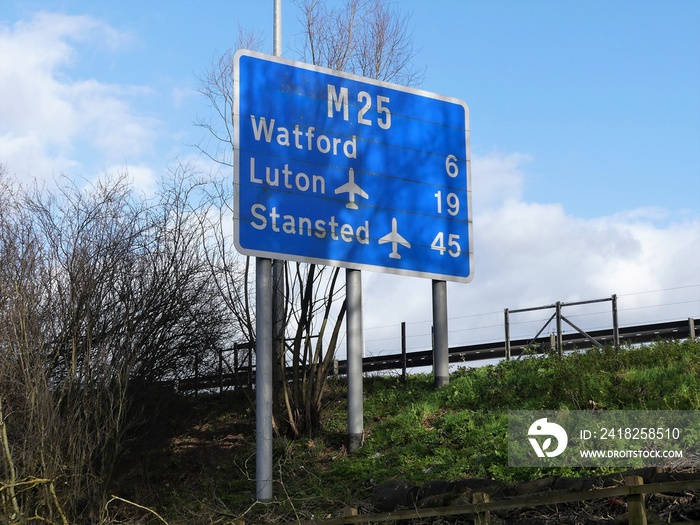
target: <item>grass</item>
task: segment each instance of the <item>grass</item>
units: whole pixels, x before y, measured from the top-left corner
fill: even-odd
[[[448,385],[436,392],[431,374],[411,375],[405,383],[396,377],[375,377],[364,379],[365,444],[352,456],[345,452],[346,413],[345,382],[330,383],[324,413],[324,431],[318,437],[293,440],[280,437],[274,443],[275,500],[268,504],[253,503],[255,462],[254,414],[245,401],[233,395],[181,399],[169,419],[169,436],[131,468],[126,468],[114,489],[118,495],[157,510],[169,523],[231,523],[240,516],[252,522],[288,521],[313,516],[336,515],[345,506],[366,507],[372,486],[389,479],[402,479],[418,484],[430,480],[451,480],[467,477],[490,477],[506,481],[522,481],[552,474],[575,476],[592,473],[578,469],[519,469],[507,467],[507,410],[584,409],[594,404],[602,409],[700,410],[700,342],[668,342],[617,351],[608,347],[564,356],[532,357],[480,368],[462,369],[452,374]],[[144,514],[129,508],[122,518]]]

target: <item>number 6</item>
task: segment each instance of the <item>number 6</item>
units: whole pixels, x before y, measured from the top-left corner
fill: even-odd
[[[454,155],[447,155],[445,163],[445,168],[448,175],[453,178],[457,176],[459,172],[459,168],[457,162],[457,157]]]

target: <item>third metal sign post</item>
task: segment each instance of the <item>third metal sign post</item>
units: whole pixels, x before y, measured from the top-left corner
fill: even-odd
[[[471,281],[473,269],[468,107],[460,100],[241,49],[235,54],[234,125],[235,240],[238,251],[247,255],[301,261],[463,282]]]

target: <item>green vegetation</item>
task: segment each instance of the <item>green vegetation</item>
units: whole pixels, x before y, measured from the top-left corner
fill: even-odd
[[[486,477],[515,482],[554,474],[571,476],[588,475],[595,471],[578,469],[517,469],[507,467],[507,409],[585,409],[594,404],[602,409],[700,409],[700,342],[670,342],[637,348],[591,350],[566,356],[531,357],[480,368],[466,368],[453,373],[447,386],[435,392],[431,375],[411,375],[405,384],[398,377],[374,377],[364,379],[366,440],[361,450],[350,456],[345,453],[346,406],[344,381],[332,382],[326,394],[323,419],[324,431],[316,439],[275,439],[275,501],[268,504],[254,504],[254,416],[242,402],[213,398],[187,399],[175,412],[180,420],[190,423],[173,429],[173,436],[164,448],[154,452],[147,474],[123,478],[118,490],[126,490],[125,496],[155,509],[171,523],[206,523],[231,520],[240,516],[252,521],[286,521],[303,517],[335,514],[345,506],[367,507],[372,486],[390,479],[403,479],[417,484],[430,480],[451,480],[467,477]]]
[[[430,480],[452,480],[467,477],[487,477],[514,482],[552,475],[580,476],[602,471],[575,469],[517,469],[507,467],[507,409],[585,409],[595,403],[600,409],[700,409],[700,341],[667,342],[639,348],[591,350],[566,356],[531,357],[480,368],[464,368],[452,374],[449,385],[435,392],[431,375],[411,375],[405,383],[396,377],[374,377],[364,379],[366,443],[355,455],[345,453],[346,411],[345,382],[333,380],[327,389],[322,421],[324,429],[318,438],[287,439],[275,438],[275,501],[267,504],[253,503],[255,463],[254,414],[242,395],[183,397],[173,402],[160,427],[160,438],[133,460],[124,464],[112,493],[143,506],[137,507],[115,499],[109,505],[109,516],[115,523],[151,517],[149,523],[161,522],[144,507],[155,510],[169,523],[231,523],[240,516],[251,522],[291,521],[312,516],[336,515],[346,505],[368,509],[371,487],[389,479],[402,479],[417,484]]]
[[[664,342],[653,346],[619,351],[609,348],[574,354],[561,358],[555,355],[502,362],[496,366],[461,370],[452,374],[449,385],[439,391],[432,390],[432,376],[412,376],[405,386],[396,378],[378,378],[366,382],[366,419],[368,423],[368,436],[364,447],[354,457],[346,457],[334,465],[333,472],[343,479],[354,480],[355,487],[363,479],[405,478],[417,483],[433,479],[453,480],[463,477],[491,477],[507,481],[522,481],[550,473],[577,475],[574,471],[543,471],[536,469],[515,469],[507,467],[507,410],[587,409],[593,404],[602,409],[700,410],[700,342]]]

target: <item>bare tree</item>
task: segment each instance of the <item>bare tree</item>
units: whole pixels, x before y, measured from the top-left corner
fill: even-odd
[[[239,28],[237,43],[237,47],[228,50],[220,57],[214,61],[200,79],[200,93],[208,99],[213,115],[198,118],[195,122],[197,126],[203,128],[206,132],[201,142],[194,146],[201,152],[212,160],[225,166],[233,167],[233,152],[232,148],[233,138],[233,124],[232,120],[233,108],[233,57],[236,49],[240,48],[254,50],[260,50],[262,46],[262,37],[246,33]]]
[[[36,519],[67,523],[80,518],[98,522],[113,471],[131,438],[148,417],[147,404],[158,385],[190,371],[194,362],[212,359],[226,342],[232,325],[217,288],[210,283],[210,269],[201,247],[201,221],[192,211],[200,184],[187,167],[179,166],[153,202],[136,197],[125,175],[81,187],[63,179],[59,193],[18,188],[0,174],[0,413],[0,457],[0,515],[41,513]]]
[[[120,221],[129,205],[121,186],[101,187],[89,196],[78,190],[65,190],[62,202],[57,196],[14,189],[12,207],[3,206],[0,289],[0,295],[6,299],[0,310],[0,370],[0,400],[3,410],[3,439],[7,466],[2,479],[21,489],[12,500],[14,510],[30,517],[29,510],[42,509],[42,518],[66,523],[80,514],[94,512],[94,503],[100,501],[124,432],[127,410],[127,369],[117,364],[119,338],[105,320],[111,316],[117,281],[133,239],[132,228],[139,221]]]
[[[343,6],[332,6],[321,0],[297,0],[297,4],[303,14],[300,20],[306,29],[299,51],[301,60],[312,64],[352,73],[379,80],[410,86],[418,85],[422,80],[424,71],[415,68],[413,61],[416,55],[410,31],[410,14],[401,12],[395,5],[384,0],[347,0]]]
[[[320,428],[321,400],[341,338],[341,328],[345,317],[344,283],[337,268],[295,263],[285,265],[286,284],[285,331],[282,335],[285,351],[276,357],[274,425],[278,432],[288,431],[295,436],[312,434]],[[331,7],[319,0],[304,0],[297,3],[305,31],[299,50],[300,59],[313,64],[358,74],[381,80],[413,85],[420,81],[422,73],[413,68],[414,50],[408,30],[410,15],[404,15],[386,0],[349,0],[341,7]],[[206,155],[225,166],[232,166],[233,138],[232,118],[233,88],[233,49],[214,62],[202,79],[201,93],[208,98],[213,111],[214,118],[197,122],[205,131],[208,139],[197,145]],[[250,336],[250,342],[254,341],[250,288],[243,288],[243,296],[227,293],[227,304]],[[222,289],[231,290],[221,269],[225,268],[230,272],[241,273],[239,260],[225,246],[209,245]],[[260,39],[239,34],[238,47],[260,50]],[[217,206],[224,206],[224,192],[217,191]],[[250,262],[243,264],[246,284],[250,275]],[[218,236],[219,243],[229,242],[224,236]],[[230,220],[230,215],[221,213],[220,218]],[[216,226],[217,231],[223,231],[222,226]]]

